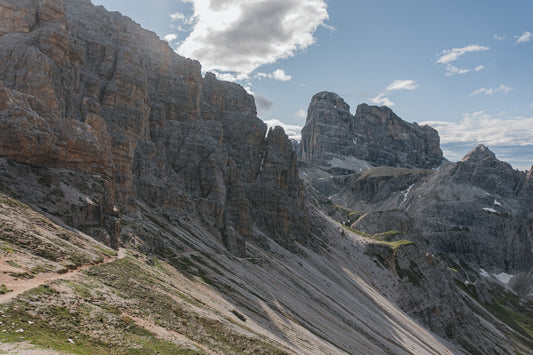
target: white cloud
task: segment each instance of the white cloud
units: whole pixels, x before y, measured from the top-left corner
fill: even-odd
[[[455,66],[450,64],[446,64],[446,76],[452,76],[456,74],[466,74],[472,71],[478,72],[484,69],[484,65],[480,65],[474,68],[470,69],[459,68]]]
[[[457,74],[465,74],[471,71],[471,69],[467,69],[459,68],[453,65],[449,64],[447,64],[446,67],[446,74],[447,76],[451,76]]]
[[[276,69],[271,73],[267,74],[262,72],[257,73],[254,77],[259,79],[268,78],[280,81],[290,81],[292,77],[291,76],[286,74],[284,70],[280,69]]]
[[[306,118],[307,116],[307,112],[303,109],[301,109],[297,111],[293,116],[296,118]]]
[[[528,118],[520,117],[495,118],[483,111],[464,114],[462,121],[458,123],[437,121],[430,121],[419,123],[429,125],[438,130],[441,139],[441,143],[445,144],[456,143],[473,143],[471,144],[483,143],[489,146],[522,146],[531,145],[531,138],[533,135],[533,117]]]
[[[482,64],[474,68],[467,69],[458,67],[452,64],[451,64],[459,59],[464,55],[468,53],[486,51],[491,48],[487,46],[475,45],[470,45],[460,48],[454,48],[450,50],[445,50],[440,53],[437,57],[438,58],[436,62],[438,64],[444,64],[446,69],[446,76],[452,76],[456,74],[465,74],[470,72],[473,70],[477,72],[485,68]]]
[[[168,34],[164,36],[163,39],[168,42],[171,42],[177,39],[177,35],[175,34]]]
[[[501,36],[496,34],[493,36],[494,39],[499,41],[507,39],[506,38],[505,36]]]
[[[285,70],[277,69],[272,73],[273,80],[274,79],[280,81],[289,81],[291,80],[291,76],[286,74],[284,71]]]
[[[273,128],[276,126],[281,126],[284,130],[287,135],[290,139],[294,139],[298,141],[302,140],[301,139],[301,132],[302,126],[286,124],[276,119],[272,119],[274,120],[270,120],[264,121],[267,125],[269,128]]]
[[[186,18],[184,14],[179,12],[175,12],[175,13],[170,14],[170,17],[172,21],[184,21]]]
[[[370,102],[377,105],[384,106],[382,105],[389,106],[393,106],[396,104],[386,97],[385,98],[385,93],[381,92],[383,93],[379,93],[376,97],[369,99]]]
[[[486,51],[491,48],[487,46],[475,45],[469,45],[462,48],[454,48],[450,50],[445,50],[440,53],[438,59],[436,63],[443,64],[447,64],[455,61],[465,54],[475,52]]]
[[[413,80],[394,80],[386,89],[387,91],[400,90],[413,90],[419,87],[419,85]]]
[[[517,38],[517,40],[515,44],[518,44],[528,42],[532,40],[533,38],[533,34],[527,31],[525,31],[522,35],[518,36],[516,36]]]
[[[273,63],[280,59],[291,57],[304,50],[315,42],[313,34],[329,17],[325,0],[186,0],[192,4],[194,12],[194,23],[193,30],[178,48],[178,52],[182,55],[200,60],[205,71],[229,72],[235,77],[246,77],[262,65]]]
[[[331,32],[336,31],[336,28],[328,24],[322,23],[321,22],[321,26],[331,31]]]
[[[216,75],[217,79],[225,81],[233,81],[231,82],[238,81],[248,79],[248,75],[240,73],[218,72],[220,71],[213,70],[212,73]]]
[[[481,88],[474,91],[467,96],[475,96],[481,94],[487,95],[489,96],[493,95],[497,93],[503,93],[507,95],[512,89],[512,88],[501,83],[498,87],[494,88],[493,87],[489,88]]]

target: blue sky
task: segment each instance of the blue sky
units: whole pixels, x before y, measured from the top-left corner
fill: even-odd
[[[237,81],[255,95],[260,118],[271,123],[281,121],[290,135],[298,136],[298,126],[305,125],[305,113],[311,97],[317,92],[326,90],[338,93],[353,109],[362,102],[389,106],[401,117],[410,122],[427,123],[439,130],[444,156],[453,161],[458,160],[478,143],[485,143],[502,160],[510,162],[515,168],[528,169],[533,163],[533,1],[529,0],[402,0],[347,1],[342,0],[153,0],[149,3],[129,0],[91,0],[96,4],[121,12],[168,41],[180,54],[200,60],[205,70],[215,72],[219,78]]]

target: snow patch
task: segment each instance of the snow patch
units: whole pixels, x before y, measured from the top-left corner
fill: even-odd
[[[499,201],[495,200],[494,200],[493,204],[496,206],[501,206],[502,205]]]
[[[411,185],[405,190],[401,191],[401,193],[403,197],[403,198],[400,204],[403,204],[405,201],[411,189],[414,185],[413,183],[412,185]]]
[[[486,212],[495,213],[497,214],[498,212],[493,208],[484,208],[482,209]]]
[[[500,281],[505,284],[508,284],[510,280],[514,275],[511,275],[504,272],[503,272],[499,274],[494,274],[494,278],[495,277]]]
[[[480,275],[486,278],[490,278],[493,277],[495,278],[504,284],[507,285],[511,279],[514,275],[511,275],[504,272],[502,272],[498,274],[490,274],[483,269],[480,269]]]

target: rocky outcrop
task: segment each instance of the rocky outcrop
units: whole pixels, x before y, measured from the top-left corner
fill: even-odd
[[[333,201],[361,213],[353,226],[372,234],[394,230],[408,233],[409,238],[425,245],[435,254],[448,255],[455,259],[495,273],[504,272],[511,274],[530,271],[533,267],[531,228],[531,193],[526,173],[515,170],[508,164],[498,160],[486,146],[478,145],[459,162],[447,165],[438,171],[409,170],[376,168],[345,178],[345,183],[340,185],[338,192],[332,197]]]
[[[403,121],[393,111],[386,107],[369,106],[365,104],[359,105],[354,116],[350,114],[349,107],[338,95],[328,92],[320,92],[313,97],[309,106],[306,124],[302,130],[302,140],[300,146],[300,156],[303,161],[311,161],[319,165],[327,165],[329,161],[335,158],[352,157],[379,165],[412,168],[431,168],[439,166],[443,160],[439,137],[437,131],[428,126],[421,126]]]
[[[302,130],[302,138],[300,144],[300,156],[303,161],[313,161],[328,160],[329,156],[334,154],[343,155],[354,155],[353,146],[346,143],[352,141],[353,121],[353,117],[350,113],[350,108],[341,97],[334,93],[326,92],[321,92],[313,96],[309,105],[306,123]]]
[[[414,190],[406,202],[406,208],[416,221],[416,227],[438,252],[456,256],[461,260],[472,263],[489,271],[513,273],[533,269],[532,239],[528,236],[526,223],[528,214],[527,201],[533,197],[522,192],[525,174],[512,168],[509,164],[500,161],[484,146],[480,145],[465,156],[462,161],[443,168]]]
[[[0,155],[10,161],[31,165],[37,181],[42,180],[41,174],[56,175],[52,169],[66,169],[81,179],[83,174],[98,175],[104,187],[99,195],[90,194],[91,201],[106,201],[99,215],[89,213],[89,205],[76,217],[67,212],[55,211],[62,218],[79,221],[78,226],[98,225],[108,233],[100,240],[114,240],[120,229],[120,215],[135,213],[139,201],[158,210],[169,219],[175,221],[193,216],[212,229],[212,233],[236,255],[245,256],[245,240],[263,239],[269,235],[285,247],[294,247],[294,240],[306,241],[310,228],[305,217],[302,186],[298,179],[296,158],[283,131],[276,129],[265,138],[266,126],[257,116],[253,97],[237,84],[218,81],[212,73],[202,78],[199,63],[179,56],[153,33],[142,29],[130,19],[94,6],[87,0],[64,1],[60,0],[8,1],[0,1],[0,61],[4,64],[0,70]],[[22,193],[26,188],[5,177],[6,185],[15,193]],[[44,197],[28,197],[29,202],[48,208]],[[111,216],[117,223],[103,222]],[[17,176],[16,170],[4,176]],[[77,189],[83,195],[90,195]]]

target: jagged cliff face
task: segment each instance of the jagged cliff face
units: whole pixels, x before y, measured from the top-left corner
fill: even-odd
[[[410,238],[428,246],[432,251],[495,273],[503,272],[514,274],[527,272],[533,268],[531,221],[531,200],[530,179],[526,173],[515,170],[508,164],[498,160],[487,147],[480,145],[467,154],[460,162],[450,164],[437,171],[414,170],[387,168],[376,168],[343,179],[333,200],[354,210],[363,211],[354,223],[355,228],[374,233],[396,230],[408,234]]]
[[[202,78],[199,63],[176,55],[167,44],[129,19],[93,6],[89,1],[30,0],[26,1],[3,1],[0,5],[2,20],[0,31],[0,60],[3,64],[0,70],[0,155],[12,161],[49,169],[69,169],[75,174],[98,175],[101,194],[85,190],[99,211],[98,218],[81,211],[63,216],[77,227],[90,226],[100,229],[101,238],[115,242],[120,229],[120,214],[133,212],[139,200],[173,218],[194,215],[210,226],[236,255],[244,255],[244,239],[262,239],[266,233],[288,248],[297,240],[303,243],[308,237],[309,228],[304,213],[302,187],[296,172],[297,161],[283,132],[275,130],[266,137],[266,125],[258,119],[253,98],[237,85],[218,81],[211,73]],[[12,172],[10,184],[15,191],[17,172]],[[35,203],[46,204],[46,195]]]
[[[532,236],[528,231],[528,215],[531,211],[528,206],[531,195],[524,190],[526,177],[524,173],[512,169],[510,165],[497,159],[491,151],[481,144],[468,154],[459,162],[445,167],[428,179],[426,183],[413,189],[412,194],[405,202],[405,208],[412,217],[417,228],[439,252],[458,256],[460,260],[476,264],[487,270],[497,272],[505,271],[511,275],[533,269]]]
[[[440,140],[437,131],[428,126],[421,126],[405,122],[386,107],[369,106],[365,104],[359,105],[354,116],[350,114],[350,107],[336,94],[328,92],[320,92],[313,97],[309,106],[306,124],[302,130],[302,138],[300,146],[300,153],[302,161],[310,161],[320,165],[324,165],[333,158],[353,157],[379,165],[413,168],[430,168],[438,166],[442,163],[443,159],[439,144]]]

